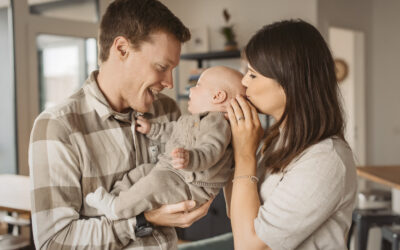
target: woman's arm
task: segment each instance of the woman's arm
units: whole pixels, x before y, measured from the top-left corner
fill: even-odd
[[[232,142],[234,151],[235,165],[235,171],[232,186],[232,190],[230,206],[230,215],[234,239],[235,249],[270,249],[256,234],[254,224],[254,220],[257,216],[260,205],[260,201],[257,187],[257,183],[247,176],[256,176],[256,151],[263,134],[263,132],[256,109],[242,97],[238,97],[231,101],[231,105],[228,109],[228,115],[232,130]]]
[[[232,191],[232,182],[233,176],[232,174],[227,183],[223,189],[223,191],[225,199],[226,209],[227,216],[229,219],[231,218],[230,215],[231,197]]]

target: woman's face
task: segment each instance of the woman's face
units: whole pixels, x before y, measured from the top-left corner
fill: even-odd
[[[278,82],[273,79],[266,77],[262,75],[256,71],[248,64],[248,70],[246,74],[242,79],[242,83],[246,88],[246,96],[249,101],[257,108],[259,112],[270,115],[274,117],[274,119],[278,121],[281,117],[284,111],[286,103],[286,96],[284,91],[282,87]]]

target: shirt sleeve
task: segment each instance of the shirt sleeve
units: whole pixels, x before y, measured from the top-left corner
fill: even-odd
[[[225,119],[222,114],[218,113],[211,113],[204,118],[200,123],[200,138],[196,138],[197,142],[195,147],[189,150],[189,162],[187,168],[183,170],[196,171],[203,171],[215,165],[221,158],[225,152],[229,145],[231,140],[231,132],[230,127],[228,123]]]
[[[174,128],[176,121],[170,121],[172,122],[156,123],[151,123],[151,127],[149,133],[146,135],[149,139],[154,140],[160,141],[162,143],[166,143],[169,139],[170,138]]]
[[[31,182],[32,223],[34,240],[37,249],[82,249],[88,246],[98,249],[120,249],[127,245],[131,239],[135,240],[134,227],[136,223],[135,218],[127,220],[111,221],[104,217],[86,218],[81,218],[79,213],[82,203],[81,175],[77,153],[69,138],[69,131],[61,121],[49,114],[44,113],[38,117],[34,124],[30,138],[29,159]]]
[[[334,152],[318,152],[304,160],[299,160],[294,167],[289,170],[284,174],[278,174],[269,176],[268,178],[282,178],[278,183],[276,187],[266,199],[259,210],[258,215],[254,221],[255,230],[258,237],[273,249],[295,249],[334,213],[335,209],[343,196],[344,188],[344,167],[342,162]]]

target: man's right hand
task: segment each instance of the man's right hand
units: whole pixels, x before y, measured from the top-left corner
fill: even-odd
[[[211,204],[213,200],[213,198],[195,210],[189,211],[196,206],[195,201],[186,201],[175,204],[164,205],[157,209],[145,212],[144,214],[147,221],[155,225],[161,226],[178,227],[185,228],[190,226],[196,221],[200,219],[206,215]]]
[[[148,120],[141,116],[138,116],[136,120],[136,125],[137,123],[136,130],[139,132],[143,134],[148,134],[150,132],[151,124]]]

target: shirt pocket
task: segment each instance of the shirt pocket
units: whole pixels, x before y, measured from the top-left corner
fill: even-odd
[[[148,152],[150,163],[156,164],[155,163],[157,162],[157,158],[159,154],[159,149],[158,145],[150,145],[148,148]]]

